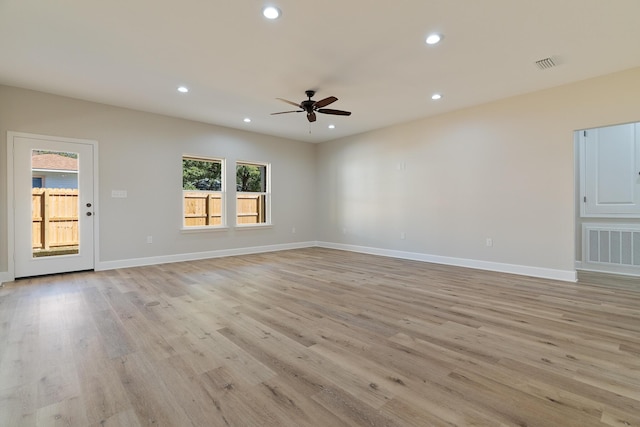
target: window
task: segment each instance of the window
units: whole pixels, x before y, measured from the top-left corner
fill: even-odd
[[[224,213],[225,191],[224,178],[224,160],[220,159],[203,158],[183,156],[182,162],[183,168],[183,207],[184,227],[220,227],[226,225]]]
[[[32,179],[32,188],[43,188],[43,177],[37,176],[33,176]]]
[[[270,167],[268,164],[242,162],[237,162],[236,167],[237,214],[236,225],[262,224],[270,224]]]

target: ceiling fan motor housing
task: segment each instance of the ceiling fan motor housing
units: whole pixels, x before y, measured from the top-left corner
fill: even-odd
[[[301,102],[301,107],[309,114],[313,112],[314,108],[315,101],[310,100],[306,100]]]

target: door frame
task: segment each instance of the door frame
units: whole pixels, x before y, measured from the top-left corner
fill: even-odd
[[[15,280],[15,236],[14,169],[14,152],[13,148],[15,139],[20,138],[42,139],[53,141],[71,143],[78,143],[91,145],[93,149],[93,192],[94,196],[93,205],[93,209],[94,213],[99,213],[98,170],[98,141],[93,140],[63,137],[20,132],[8,131],[7,134],[7,219],[8,255],[8,273],[10,280]],[[93,268],[95,269],[98,264],[99,256],[99,215],[95,215],[93,219]]]

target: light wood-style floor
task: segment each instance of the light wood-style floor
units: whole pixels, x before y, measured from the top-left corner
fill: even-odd
[[[640,426],[640,280],[587,274],[576,284],[508,275],[317,248],[91,273],[79,273],[21,280],[0,289],[0,426],[286,426],[520,426],[535,427]]]

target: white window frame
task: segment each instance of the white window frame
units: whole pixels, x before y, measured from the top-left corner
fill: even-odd
[[[223,230],[227,229],[227,211],[226,170],[226,159],[224,158],[187,154],[183,154],[181,157],[181,172],[184,173],[184,160],[193,160],[213,162],[219,162],[221,166],[221,187],[219,191],[199,190],[186,190],[182,187],[181,220],[181,231],[185,232],[196,231],[200,231]],[[185,192],[196,192],[220,194],[221,205],[220,212],[220,224],[214,225],[201,225],[189,226],[185,224]]]
[[[238,160],[235,164],[234,173],[234,182],[236,190],[236,199],[235,225],[238,228],[267,227],[272,226],[271,209],[271,164],[267,162]],[[256,223],[242,224],[238,223],[238,196],[243,194],[252,195],[263,195],[265,200],[264,217],[264,222]],[[265,167],[265,177],[266,183],[264,192],[247,192],[237,191],[237,167],[241,165],[259,166]]]

